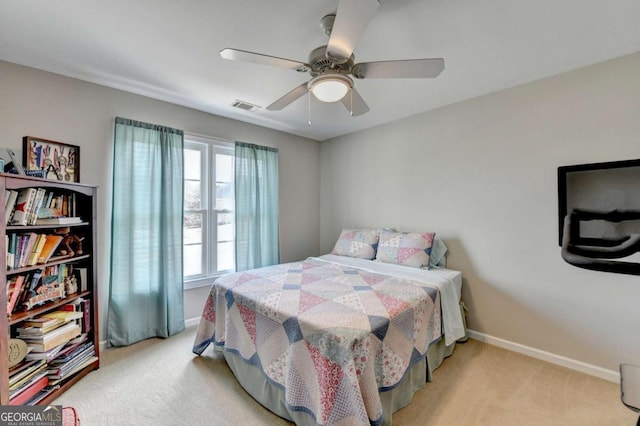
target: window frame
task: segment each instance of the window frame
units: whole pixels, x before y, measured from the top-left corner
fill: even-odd
[[[192,210],[183,209],[184,214],[195,213],[203,213],[202,224],[203,228],[201,261],[202,273],[197,275],[192,275],[188,277],[183,276],[184,290],[192,289],[211,285],[217,277],[235,271],[235,264],[233,270],[217,271],[217,226],[216,193],[215,168],[216,154],[221,153],[234,156],[235,146],[232,141],[211,137],[184,133],[184,149],[195,149],[201,152],[201,171],[200,175],[201,189],[201,208]]]

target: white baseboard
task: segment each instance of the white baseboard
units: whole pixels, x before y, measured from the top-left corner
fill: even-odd
[[[558,355],[492,336],[469,329],[467,329],[470,338],[495,346],[499,347],[534,358],[564,367],[600,378],[611,382],[620,383],[620,377],[619,372],[610,370]]]
[[[190,326],[199,324],[201,317],[195,317],[197,318],[186,319],[185,322],[185,327],[189,327]]]

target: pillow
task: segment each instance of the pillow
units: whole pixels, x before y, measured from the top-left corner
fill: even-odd
[[[379,243],[376,256],[376,260],[383,262],[415,267],[428,267],[435,233],[401,233],[382,230],[380,233]]]
[[[333,249],[332,254],[351,257],[371,260],[375,257],[379,239],[379,231],[370,229],[357,229],[353,230],[344,228]]]
[[[439,267],[446,268],[446,258],[445,256],[448,250],[447,246],[445,244],[441,239],[435,238],[431,249],[429,267]]]

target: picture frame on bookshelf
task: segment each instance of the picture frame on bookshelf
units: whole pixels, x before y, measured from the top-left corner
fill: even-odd
[[[54,180],[72,182],[80,182],[80,146],[45,139],[36,137],[23,136],[23,162],[27,174],[37,173],[39,177],[43,177],[50,180]]]
[[[21,163],[18,159],[15,152],[9,148],[0,148],[0,156],[2,160],[2,167],[0,171],[7,173],[13,173],[21,175],[26,175],[25,169]]]

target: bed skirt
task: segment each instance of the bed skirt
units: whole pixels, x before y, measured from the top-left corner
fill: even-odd
[[[277,415],[293,422],[297,425],[316,425],[315,419],[305,412],[292,410],[286,407],[284,389],[269,382],[259,368],[245,361],[234,352],[224,351],[225,359],[241,386],[258,402]],[[441,365],[442,361],[452,353],[456,342],[449,346],[445,345],[443,338],[430,346],[426,358],[414,365],[409,371],[401,383],[392,390],[380,393],[383,410],[383,426],[391,426],[392,413],[406,406],[410,403],[415,392],[423,388],[426,382],[432,381],[433,371]]]

